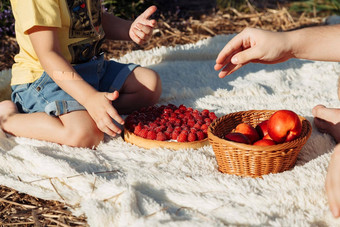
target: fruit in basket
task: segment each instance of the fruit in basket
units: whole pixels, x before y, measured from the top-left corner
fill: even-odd
[[[271,135],[267,134],[261,139],[263,139],[274,140],[269,136]]]
[[[272,115],[270,117],[268,121],[268,133],[271,138],[276,142],[279,143],[288,142],[293,140],[300,136],[302,128],[302,125],[298,115],[294,112],[289,110],[278,110]]]
[[[251,142],[248,137],[241,133],[237,132],[231,132],[225,135],[225,139],[231,141],[242,143],[249,144],[251,144]]]
[[[249,138],[250,142],[253,143],[256,141],[260,139],[259,135],[256,129],[251,125],[247,123],[241,123],[237,125],[234,131],[234,132],[241,133]]]
[[[276,145],[276,142],[270,139],[261,139],[252,144],[254,145],[261,146],[265,146]]]
[[[268,120],[265,120],[261,122],[254,128],[256,129],[258,133],[260,138],[261,138],[265,137],[268,133],[268,129],[267,131],[268,127],[267,128],[268,124]]]

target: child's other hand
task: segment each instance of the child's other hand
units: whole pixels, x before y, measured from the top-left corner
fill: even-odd
[[[340,215],[340,162],[340,144],[337,144],[335,148],[330,161],[328,169],[328,173],[327,173],[325,186],[328,199],[328,204],[329,202],[330,209],[334,217],[339,217]]]
[[[144,43],[150,39],[152,35],[154,27],[155,27],[157,23],[156,20],[150,20],[149,18],[152,14],[156,12],[157,8],[156,6],[151,6],[139,16],[136,19],[131,25],[129,32],[129,35],[132,40],[139,45]]]
[[[103,132],[111,136],[116,136],[116,134],[120,134],[121,130],[118,126],[113,123],[112,118],[118,123],[122,125],[124,121],[113,106],[112,101],[116,100],[120,94],[116,91],[111,93],[105,92],[98,92],[94,95],[88,98],[84,105],[87,110],[99,129]]]
[[[289,52],[290,44],[287,40],[287,36],[286,33],[272,32],[259,29],[251,28],[247,28],[230,40],[222,50],[217,57],[215,67],[214,65],[215,70],[223,70],[219,73],[219,77],[222,78],[228,75],[242,67],[250,62],[270,64],[281,62],[287,60],[291,57]]]

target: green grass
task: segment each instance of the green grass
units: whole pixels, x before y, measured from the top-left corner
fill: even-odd
[[[292,12],[300,13],[304,12],[316,16],[324,16],[336,14],[336,15],[340,15],[340,0],[306,0],[302,1],[295,1],[289,4],[289,10]]]

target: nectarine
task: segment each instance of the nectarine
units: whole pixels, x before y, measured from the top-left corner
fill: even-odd
[[[242,143],[248,144],[252,144],[251,143],[248,137],[241,133],[237,132],[231,132],[226,135],[225,134],[225,139],[231,141]]]
[[[237,125],[234,132],[241,133],[249,138],[250,142],[252,143],[260,139],[260,138],[256,129],[251,125],[247,123],[241,123]]]
[[[291,141],[300,136],[302,128],[302,125],[300,120],[298,116],[295,112],[288,110],[278,110],[272,115],[271,116],[268,121],[268,133],[273,140],[278,143],[286,142]]]
[[[254,145],[261,146],[265,146],[276,145],[276,142],[270,139],[263,139],[259,140],[252,144]]]
[[[265,120],[261,122],[254,128],[256,129],[258,133],[260,138],[261,138],[265,137],[268,133],[267,126],[268,120]]]

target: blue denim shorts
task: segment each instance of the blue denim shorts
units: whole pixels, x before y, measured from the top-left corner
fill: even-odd
[[[19,112],[25,113],[44,112],[52,116],[58,116],[72,111],[85,110],[85,108],[56,84],[45,71],[40,78],[32,83],[16,85],[12,85],[12,91],[11,100],[17,105]],[[82,64],[74,66],[74,68],[82,78],[95,88],[97,90],[103,92],[112,92],[116,90],[120,90],[127,78],[134,69],[140,65],[133,64],[124,64],[116,62],[112,60],[104,60],[103,54],[96,59]]]

